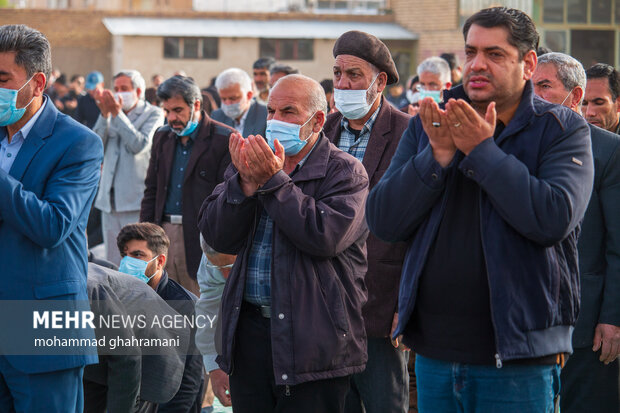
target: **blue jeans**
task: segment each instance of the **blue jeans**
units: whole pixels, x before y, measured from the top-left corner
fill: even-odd
[[[555,411],[555,404],[560,388],[560,367],[556,365],[505,365],[500,369],[490,365],[473,365],[447,362],[423,357],[417,354],[415,367],[418,396],[418,409],[420,413],[551,413]]]

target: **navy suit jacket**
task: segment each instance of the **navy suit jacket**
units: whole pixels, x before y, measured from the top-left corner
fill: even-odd
[[[579,348],[592,346],[595,327],[600,323],[620,326],[620,151],[620,136],[589,124],[591,135],[595,174],[592,195],[582,225],[582,231],[578,244],[581,291],[581,307],[573,335],[573,346]]]
[[[265,138],[266,122],[268,113],[265,105],[254,100],[250,107],[249,107],[243,130],[242,136],[246,138],[250,135],[260,135]],[[212,119],[234,128],[234,120],[225,115],[221,109],[217,109],[210,115]]]
[[[24,142],[8,174],[0,169],[0,286],[0,300],[68,300],[67,310],[78,308],[77,300],[88,300],[86,287],[87,273],[87,248],[85,231],[90,208],[97,188],[103,156],[102,140],[91,131],[68,116],[59,112],[47,96],[47,103]],[[95,354],[53,356],[37,355],[7,356],[8,361],[16,368],[26,373],[48,372],[76,367],[98,362]],[[75,334],[76,338],[94,338],[93,330],[81,330]],[[10,337],[11,333],[4,331],[3,337]]]

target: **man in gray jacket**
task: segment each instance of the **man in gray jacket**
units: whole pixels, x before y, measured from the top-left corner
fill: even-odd
[[[215,120],[225,124],[234,128],[245,137],[252,135],[264,135],[266,126],[267,110],[266,106],[253,98],[253,93],[251,80],[248,74],[243,70],[236,68],[230,68],[219,74],[216,80],[215,85],[222,101],[221,108],[214,111],[210,116]]]
[[[103,238],[106,250],[106,258],[118,266],[121,257],[115,244],[116,237],[121,228],[127,224],[138,222],[141,202],[144,190],[144,183],[149,162],[152,139],[155,132],[164,122],[163,110],[144,101],[145,82],[139,71],[127,70],[117,73],[114,77],[114,91],[104,90],[96,94],[95,99],[101,113],[93,129],[102,139],[104,144],[104,160],[99,189],[94,206],[102,211]]]

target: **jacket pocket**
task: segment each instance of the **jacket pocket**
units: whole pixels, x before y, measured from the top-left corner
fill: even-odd
[[[349,325],[346,314],[344,300],[343,287],[332,268],[322,267],[324,268],[317,268],[316,272],[320,287],[326,303],[327,303],[330,316],[335,327],[343,333],[347,334],[349,330]]]
[[[75,280],[67,280],[63,281],[58,281],[50,283],[42,284],[35,285],[34,290],[34,296],[38,299],[45,299],[54,297],[58,297],[68,295],[74,295],[80,292],[80,288],[84,288],[79,281]]]

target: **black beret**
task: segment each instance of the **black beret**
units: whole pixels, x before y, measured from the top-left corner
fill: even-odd
[[[381,71],[387,73],[387,85],[397,83],[399,79],[398,73],[390,52],[386,45],[376,37],[370,34],[359,31],[348,31],[340,36],[335,43],[333,50],[333,54],[334,58],[340,55],[352,55],[364,60],[374,65]]]

